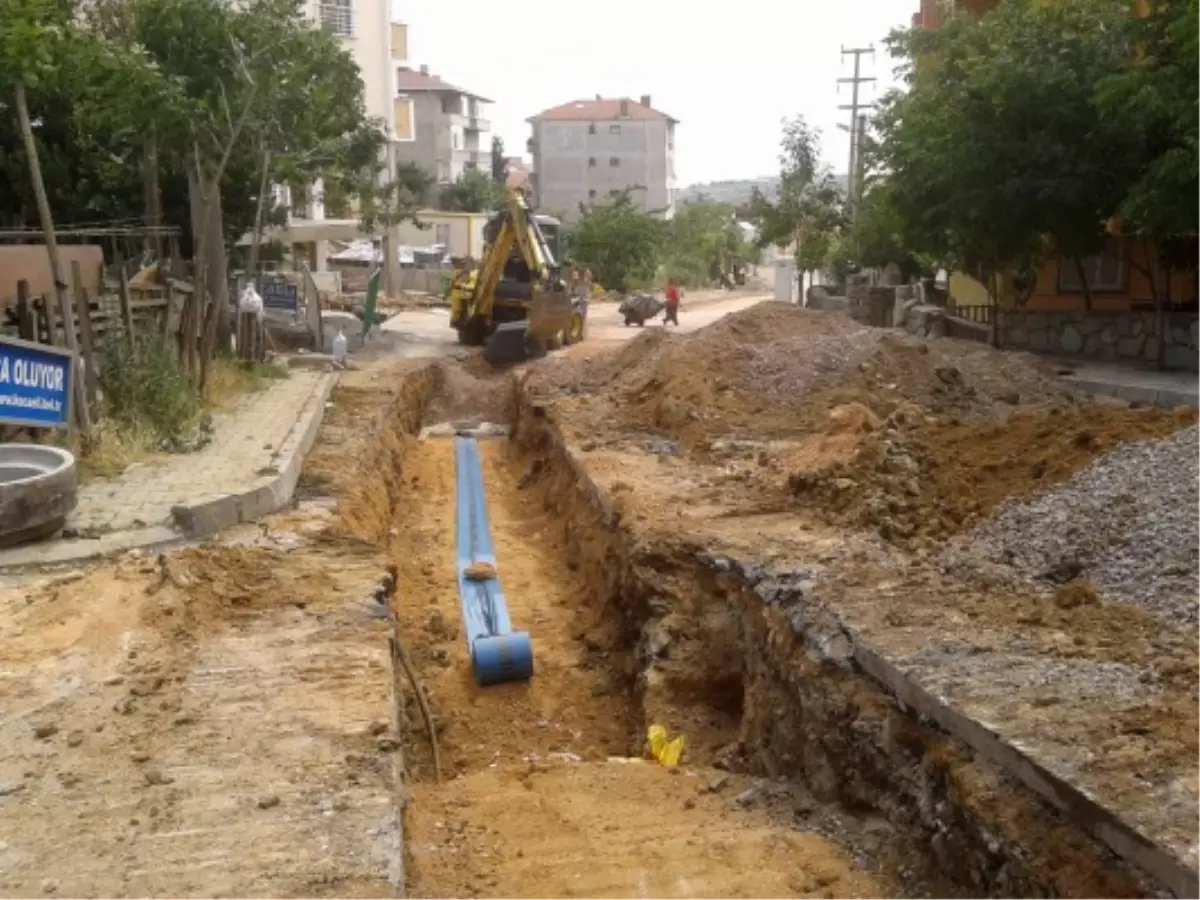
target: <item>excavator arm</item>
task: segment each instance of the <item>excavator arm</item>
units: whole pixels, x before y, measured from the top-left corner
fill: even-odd
[[[478,269],[472,273],[462,273],[451,288],[452,325],[457,328],[466,343],[475,343],[488,335],[486,356],[494,362],[514,361],[559,334],[570,325],[571,302],[560,276],[557,259],[521,194],[511,191],[506,198],[504,209],[488,225],[489,234]]]

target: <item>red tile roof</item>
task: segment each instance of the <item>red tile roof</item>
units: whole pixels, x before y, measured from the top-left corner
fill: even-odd
[[[473,97],[483,102],[494,102],[472,92],[447,83],[438,76],[400,66],[397,70],[396,92],[401,94],[425,91],[436,92],[449,92],[462,94]]]
[[[623,119],[652,120],[665,120],[674,124],[677,120],[668,115],[629,98],[601,99],[580,100],[565,104],[544,111],[528,120],[557,121],[614,121]],[[623,111],[622,103],[626,104]]]

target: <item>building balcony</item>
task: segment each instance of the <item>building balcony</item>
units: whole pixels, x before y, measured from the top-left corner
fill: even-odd
[[[331,2],[319,2],[318,7],[318,17],[321,27],[325,30],[342,37],[354,37],[354,23],[353,8],[345,2],[337,2],[337,0],[331,0]]]
[[[474,131],[479,132],[490,131],[490,121],[482,117],[466,115],[459,113],[443,113],[446,124],[450,126],[456,126],[466,131]]]
[[[473,166],[490,172],[491,162],[491,156],[490,151],[470,150],[465,149],[461,150],[453,150],[451,154],[451,162],[457,166],[469,167]]]

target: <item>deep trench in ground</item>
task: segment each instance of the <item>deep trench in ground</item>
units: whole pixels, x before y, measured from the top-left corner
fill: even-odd
[[[431,745],[411,689],[398,690],[403,767],[405,880],[414,896],[997,896],[1145,894],[1145,886],[1080,830],[890,701],[867,678],[816,658],[783,632],[759,598],[681,543],[652,545],[621,528],[537,409],[523,405],[515,378],[503,375],[476,377],[451,364],[414,382],[385,442],[390,446],[375,509],[391,511],[377,533],[387,542],[399,576],[394,608],[398,629],[431,703],[444,780],[434,780]],[[445,437],[415,438],[419,425],[509,425],[514,436],[480,441],[485,487],[499,570],[514,626],[532,636],[536,673],[530,683],[478,688],[472,679],[454,572],[454,443]],[[642,760],[649,724],[660,724],[688,741],[684,765],[672,771]]]

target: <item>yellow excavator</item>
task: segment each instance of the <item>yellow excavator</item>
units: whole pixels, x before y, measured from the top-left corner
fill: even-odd
[[[484,347],[485,360],[494,365],[514,363],[541,356],[558,345],[578,342],[586,336],[587,298],[573,298],[561,272],[560,257],[563,230],[558,219],[533,214],[521,192],[509,191],[504,206],[485,226],[483,251],[478,267],[465,267],[456,274],[449,289],[450,325],[457,330],[460,344]]]

